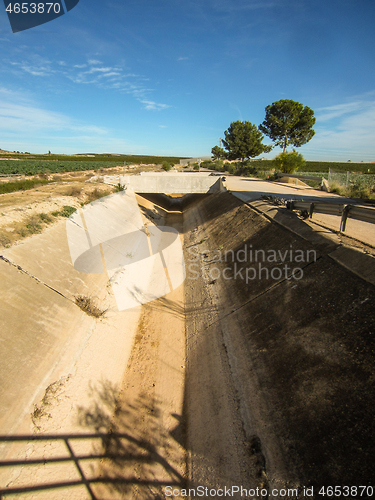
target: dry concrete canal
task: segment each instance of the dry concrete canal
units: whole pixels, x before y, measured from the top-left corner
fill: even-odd
[[[173,498],[324,498],[328,486],[339,487],[346,498],[371,498],[374,484],[373,458],[375,447],[374,416],[375,401],[374,354],[375,318],[374,298],[375,260],[369,248],[344,244],[339,235],[304,221],[284,209],[260,200],[247,203],[222,189],[221,181],[213,177],[217,187],[187,187],[187,183],[151,188],[144,194],[135,194],[130,185],[127,190],[98,201],[76,212],[70,219],[3,252],[0,262],[2,308],[1,319],[0,498],[59,499],[150,499]],[[172,190],[185,193],[184,187],[196,192],[179,198]]]

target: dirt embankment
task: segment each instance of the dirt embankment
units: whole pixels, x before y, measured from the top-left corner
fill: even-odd
[[[111,194],[115,189],[111,186],[106,186],[101,183],[90,183],[78,180],[68,182],[62,181],[46,185],[41,185],[30,190],[10,193],[0,195],[0,248],[8,248],[19,241],[34,234],[40,234],[47,228],[52,226],[65,217],[69,216],[74,210],[103,196]]]
[[[35,184],[35,188],[8,193],[0,194],[0,248],[8,248],[24,238],[40,233],[57,222],[63,217],[68,217],[73,209],[76,209],[99,198],[110,194],[116,191],[115,187],[103,183],[103,175],[128,173],[135,174],[145,171],[162,171],[161,165],[138,165],[122,166],[75,172],[66,172],[51,174],[42,174],[26,177],[40,184]],[[19,177],[0,178],[0,184],[25,179],[24,175]]]
[[[375,446],[374,410],[375,405],[374,350],[375,323],[374,300],[375,287],[336,262],[343,249],[338,239],[322,237],[303,223],[272,210],[272,222],[228,193],[212,196],[186,211],[184,224],[187,272],[186,286],[187,386],[188,439],[192,463],[191,474],[193,484],[240,484],[251,487],[257,482],[271,488],[315,486],[315,495],[321,485],[367,485],[374,482],[373,453]],[[365,259],[368,273],[375,265],[373,257],[356,255],[358,260]]]

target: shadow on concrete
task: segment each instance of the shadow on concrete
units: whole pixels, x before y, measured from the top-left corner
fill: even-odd
[[[186,194],[181,196],[177,196],[173,197],[166,194],[160,193],[136,193],[140,196],[144,198],[165,210],[170,211],[174,211],[183,212],[187,208],[193,204],[206,198],[212,194],[204,194],[196,193]]]
[[[274,460],[277,475],[282,469],[275,458],[281,456],[287,482],[298,478],[299,484],[307,485],[372,484],[374,480],[373,455],[375,444],[374,409],[374,340],[375,314],[373,304],[374,286],[363,280],[346,267],[337,263],[331,255],[339,245],[319,234],[301,220],[287,228],[289,216],[280,210],[271,223],[262,216],[244,206],[232,210],[232,202],[223,194],[220,199],[210,198],[200,208],[204,222],[195,243],[205,234],[209,235],[204,247],[207,254],[232,249],[236,259],[212,263],[221,272],[212,289],[220,319],[216,324],[224,324],[228,333],[224,339],[231,365],[239,372],[237,388],[243,408],[251,415],[249,429],[255,427],[266,451],[267,466]],[[187,334],[191,328],[195,344],[204,345],[213,324],[197,332],[195,324],[187,325]],[[271,272],[287,265],[291,268],[300,268],[304,271],[300,279],[275,272],[273,278]],[[234,274],[240,268],[254,267],[258,273],[246,282],[245,275]],[[255,408],[261,408],[261,417],[256,425]],[[278,455],[267,452],[277,442]],[[223,268],[229,268],[228,279],[223,277]],[[202,362],[194,364],[194,371],[203,366]],[[277,259],[267,259],[274,251]],[[258,249],[259,261],[253,257]],[[314,249],[317,254],[307,253]],[[260,275],[259,263],[263,270]]]
[[[50,490],[52,499],[54,490],[80,487],[85,488],[89,496],[93,500],[117,497],[122,494],[147,499],[164,499],[163,488],[168,485],[184,488],[185,480],[181,473],[173,464],[173,444],[184,446],[183,417],[179,415],[172,415],[176,421],[176,427],[170,432],[162,428],[160,417],[161,412],[158,402],[141,396],[136,400],[126,404],[119,404],[118,391],[108,380],[94,389],[92,402],[89,407],[78,407],[78,423],[88,431],[84,433],[0,436],[0,445],[12,447],[17,443],[43,442],[49,445],[57,442],[65,444],[66,451],[58,455],[38,458],[10,459],[0,461],[0,468],[34,467],[38,466],[47,468],[52,464],[74,465],[79,476],[76,480],[63,479],[64,469],[61,474],[62,480],[8,487],[0,486],[0,498],[5,499],[9,495],[20,495],[33,492]],[[78,448],[84,449],[86,452],[78,452]],[[86,451],[91,448],[91,452]]]
[[[187,308],[180,304],[167,298],[165,296],[158,299],[148,303],[149,310],[155,310],[159,312],[169,314],[177,317],[183,319],[187,317],[198,317],[214,311],[217,309],[213,306],[208,304],[207,305],[203,304],[199,301],[192,302]]]

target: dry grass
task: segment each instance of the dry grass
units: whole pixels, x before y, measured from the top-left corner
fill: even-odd
[[[42,229],[42,222],[41,218],[37,215],[32,215],[25,221],[25,226],[27,230],[30,234],[33,234],[40,233]]]
[[[106,310],[102,310],[98,308],[90,297],[82,296],[84,295],[80,295],[75,297],[75,302],[78,307],[87,314],[96,318],[100,318],[101,317],[105,314]]]
[[[79,197],[81,195],[82,189],[81,187],[77,186],[69,186],[69,187],[65,192],[64,194],[67,196]]]
[[[11,243],[11,241],[9,237],[5,233],[1,232],[0,233],[0,246],[7,248],[10,247]]]
[[[102,190],[98,188],[95,188],[95,189],[87,193],[86,192],[87,199],[86,203],[90,203],[96,200],[109,195],[111,194],[111,191],[107,190]]]
[[[332,180],[329,184],[329,191],[349,198],[366,199],[375,199],[375,192],[374,187],[363,185],[365,186],[357,185],[352,185],[346,186],[340,183]]]

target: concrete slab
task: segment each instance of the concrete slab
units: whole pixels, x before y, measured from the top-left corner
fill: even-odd
[[[0,398],[1,402],[0,411],[0,427],[2,433],[16,429],[22,419],[24,412],[31,413],[33,401],[47,374],[49,374],[72,332],[78,329],[83,319],[84,314],[71,301],[50,289],[5,261],[0,261],[0,285],[1,307],[0,330]]]
[[[86,274],[78,271],[73,267],[69,249],[65,221],[62,222],[40,234],[28,239],[13,247],[2,250],[2,255],[31,275],[36,277],[42,282],[53,288],[63,295],[72,300],[79,294],[100,298],[108,280],[105,275]]]
[[[104,182],[110,184],[115,185],[119,183],[124,186],[138,193],[162,193],[171,194],[200,193],[211,193],[223,190],[221,177],[211,176],[204,173],[166,173],[161,173],[140,175],[104,176]]]

